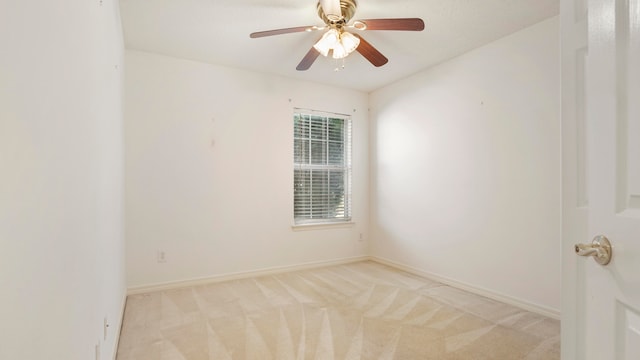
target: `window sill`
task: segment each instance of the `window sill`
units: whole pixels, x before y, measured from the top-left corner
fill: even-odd
[[[293,225],[291,226],[293,231],[299,231],[320,230],[324,230],[342,228],[349,228],[354,226],[355,222],[352,221],[348,222],[341,222],[325,223],[303,224]]]

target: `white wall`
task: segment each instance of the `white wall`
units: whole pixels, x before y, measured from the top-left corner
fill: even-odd
[[[122,97],[123,49],[117,1],[90,1],[4,1],[0,13],[0,185],[0,338],[0,359],[95,359],[95,345],[100,343],[101,359],[113,358],[125,293],[124,258]],[[111,324],[106,342],[102,338],[104,315]]]
[[[134,287],[284,266],[359,256],[366,254],[366,241],[358,241],[361,232],[366,239],[368,226],[368,131],[367,94],[278,77],[135,51],[127,51],[125,116],[126,152],[126,219],[128,285]],[[353,217],[355,225],[344,228],[303,231],[292,231],[293,107],[352,114],[354,135],[353,160]],[[157,263],[157,251],[165,251],[166,263]]]
[[[558,20],[553,18],[379,90],[371,94],[372,221],[372,255],[411,266],[419,270],[554,311],[560,310],[560,270],[561,196]]]

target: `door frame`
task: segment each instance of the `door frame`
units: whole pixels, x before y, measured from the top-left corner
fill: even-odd
[[[560,0],[561,72],[562,186],[562,229],[561,256],[562,260],[561,359],[585,359],[584,348],[585,328],[582,313],[584,309],[583,297],[578,294],[585,294],[584,263],[579,261],[573,250],[574,244],[585,242],[588,238],[588,228],[589,206],[587,176],[587,146],[586,58],[588,51],[588,4],[587,0]]]

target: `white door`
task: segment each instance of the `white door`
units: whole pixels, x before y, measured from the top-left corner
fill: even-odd
[[[595,360],[616,359],[640,359],[640,0],[561,0],[563,113],[563,310],[562,349],[563,359],[591,359]],[[604,234],[612,244],[612,261],[606,265],[597,264],[593,257],[572,255],[574,243],[584,243],[581,252],[586,253],[593,237]]]

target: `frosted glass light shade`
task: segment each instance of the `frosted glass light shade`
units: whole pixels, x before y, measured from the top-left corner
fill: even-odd
[[[339,43],[333,49],[332,57],[335,59],[341,59],[346,57],[350,53],[348,53],[343,45]]]
[[[341,43],[345,50],[347,54],[347,55],[354,51],[358,47],[360,43],[360,39],[354,35],[345,31],[345,32],[342,33],[340,37]]]
[[[326,57],[331,49],[340,44],[340,35],[337,29],[329,29],[322,37],[313,47],[321,54]]]
[[[330,50],[332,50],[332,57],[336,59],[341,59],[346,57],[358,47],[360,40],[358,37],[345,31],[340,32],[338,29],[332,28],[325,33],[322,37],[313,47],[323,56],[328,56]]]

